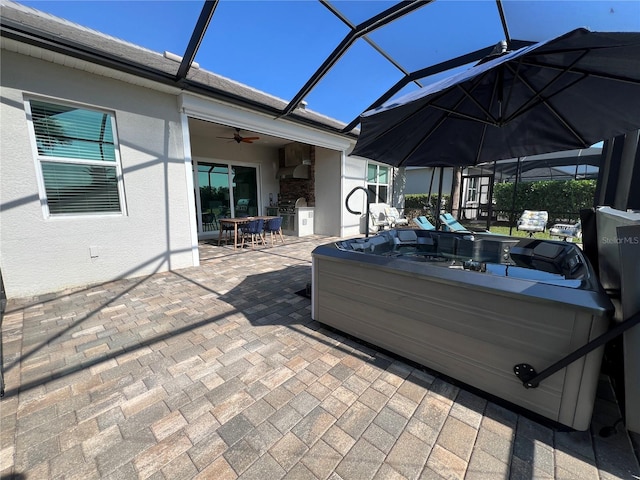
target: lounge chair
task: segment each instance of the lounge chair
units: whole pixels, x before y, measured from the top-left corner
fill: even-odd
[[[543,232],[546,230],[546,226],[548,219],[548,211],[537,211],[525,210],[521,216],[517,223],[517,230],[528,232],[531,238],[535,232]]]
[[[554,224],[549,230],[550,235],[553,236],[562,238],[565,241],[576,239],[580,239],[582,237],[581,226],[581,222],[579,221],[575,224],[561,224],[563,223]]]
[[[419,217],[413,219],[413,221],[420,229],[427,230],[435,230],[435,226],[428,220],[426,216],[417,216]]]
[[[463,233],[473,233],[467,229],[462,225],[449,213],[445,213],[440,215],[440,219],[442,223],[442,230],[445,231]]]

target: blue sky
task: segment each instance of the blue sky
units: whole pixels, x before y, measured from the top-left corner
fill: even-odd
[[[348,27],[317,1],[307,0],[222,0],[217,8],[196,58],[201,67],[289,101],[305,83],[348,32]],[[504,36],[494,0],[438,0],[370,34],[370,39],[382,48],[409,72],[498,43]],[[183,54],[202,8],[202,1],[82,1],[19,1],[24,4],[161,53],[166,50],[179,55]],[[504,6],[511,38],[535,41],[545,40],[580,26],[602,31],[640,31],[640,0],[611,1],[505,0]],[[384,58],[366,41],[359,39],[306,98],[310,109],[345,122],[350,122],[402,77],[402,73]],[[353,0],[330,2],[355,25],[394,4],[390,1]],[[412,84],[399,93],[405,93],[418,87]],[[424,79],[424,86],[438,78]]]

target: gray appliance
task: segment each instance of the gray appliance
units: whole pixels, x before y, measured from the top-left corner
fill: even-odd
[[[632,324],[640,313],[640,212],[618,210],[610,207],[597,207],[596,213],[597,249],[600,281],[612,300],[615,307],[615,319],[618,324]],[[640,328],[637,324],[624,332],[623,341],[623,368],[625,423],[627,429],[640,434]]]
[[[306,198],[300,197],[296,199],[282,199],[278,204],[278,216],[283,217],[282,226],[283,233],[298,236],[298,221],[297,217],[298,213],[298,208],[307,206]]]

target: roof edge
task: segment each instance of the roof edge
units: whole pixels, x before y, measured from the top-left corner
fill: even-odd
[[[0,15],[0,36],[91,63],[182,90],[254,110],[261,113],[279,117],[283,115],[284,110],[225,90],[190,79],[177,79],[174,73],[151,67],[142,63],[115,55],[69,38],[58,36],[23,22],[15,20],[4,15]],[[342,132],[342,122],[308,110],[303,114],[292,113],[285,116],[291,121],[349,138],[357,138],[357,132]],[[51,22],[65,21],[33,9],[17,9],[12,2],[1,2],[2,9],[14,9],[22,14],[37,16],[38,19]],[[268,93],[262,92],[231,79],[227,79],[214,73],[201,71],[212,78],[222,79],[270,97]],[[117,41],[149,54],[162,55],[139,46],[112,37],[104,36],[112,41]],[[103,34],[82,27],[70,22],[63,22],[66,27],[77,29],[82,29],[83,33],[98,36]],[[336,125],[312,117],[322,116]]]

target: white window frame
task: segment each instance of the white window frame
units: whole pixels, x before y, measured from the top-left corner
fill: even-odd
[[[384,203],[379,197],[379,191],[381,186],[386,187],[386,198],[385,202],[390,203],[391,188],[392,168],[391,166],[385,164],[381,164],[373,162],[367,162],[366,171],[365,181],[367,190],[370,191],[371,187],[373,187],[375,191],[375,197],[373,203]],[[380,168],[387,168],[387,183],[381,183],[378,181],[380,177]],[[376,166],[376,171],[375,182],[369,182],[369,166]]]
[[[468,180],[467,197],[467,201],[473,201],[471,202],[479,201],[478,194],[479,186],[480,182],[479,181],[479,177],[469,177]]]
[[[33,152],[40,200],[44,217],[49,219],[78,218],[82,217],[127,216],[123,177],[115,112],[88,105],[52,98],[32,96],[25,96],[24,105]],[[113,143],[115,162],[108,162],[97,160],[83,159],[41,155],[38,150],[37,139],[32,115],[31,104],[32,100],[40,102],[92,111],[109,115],[113,137]],[[42,162],[107,167],[115,168],[116,179],[120,208],[120,212],[102,212],[50,213],[43,170]]]

